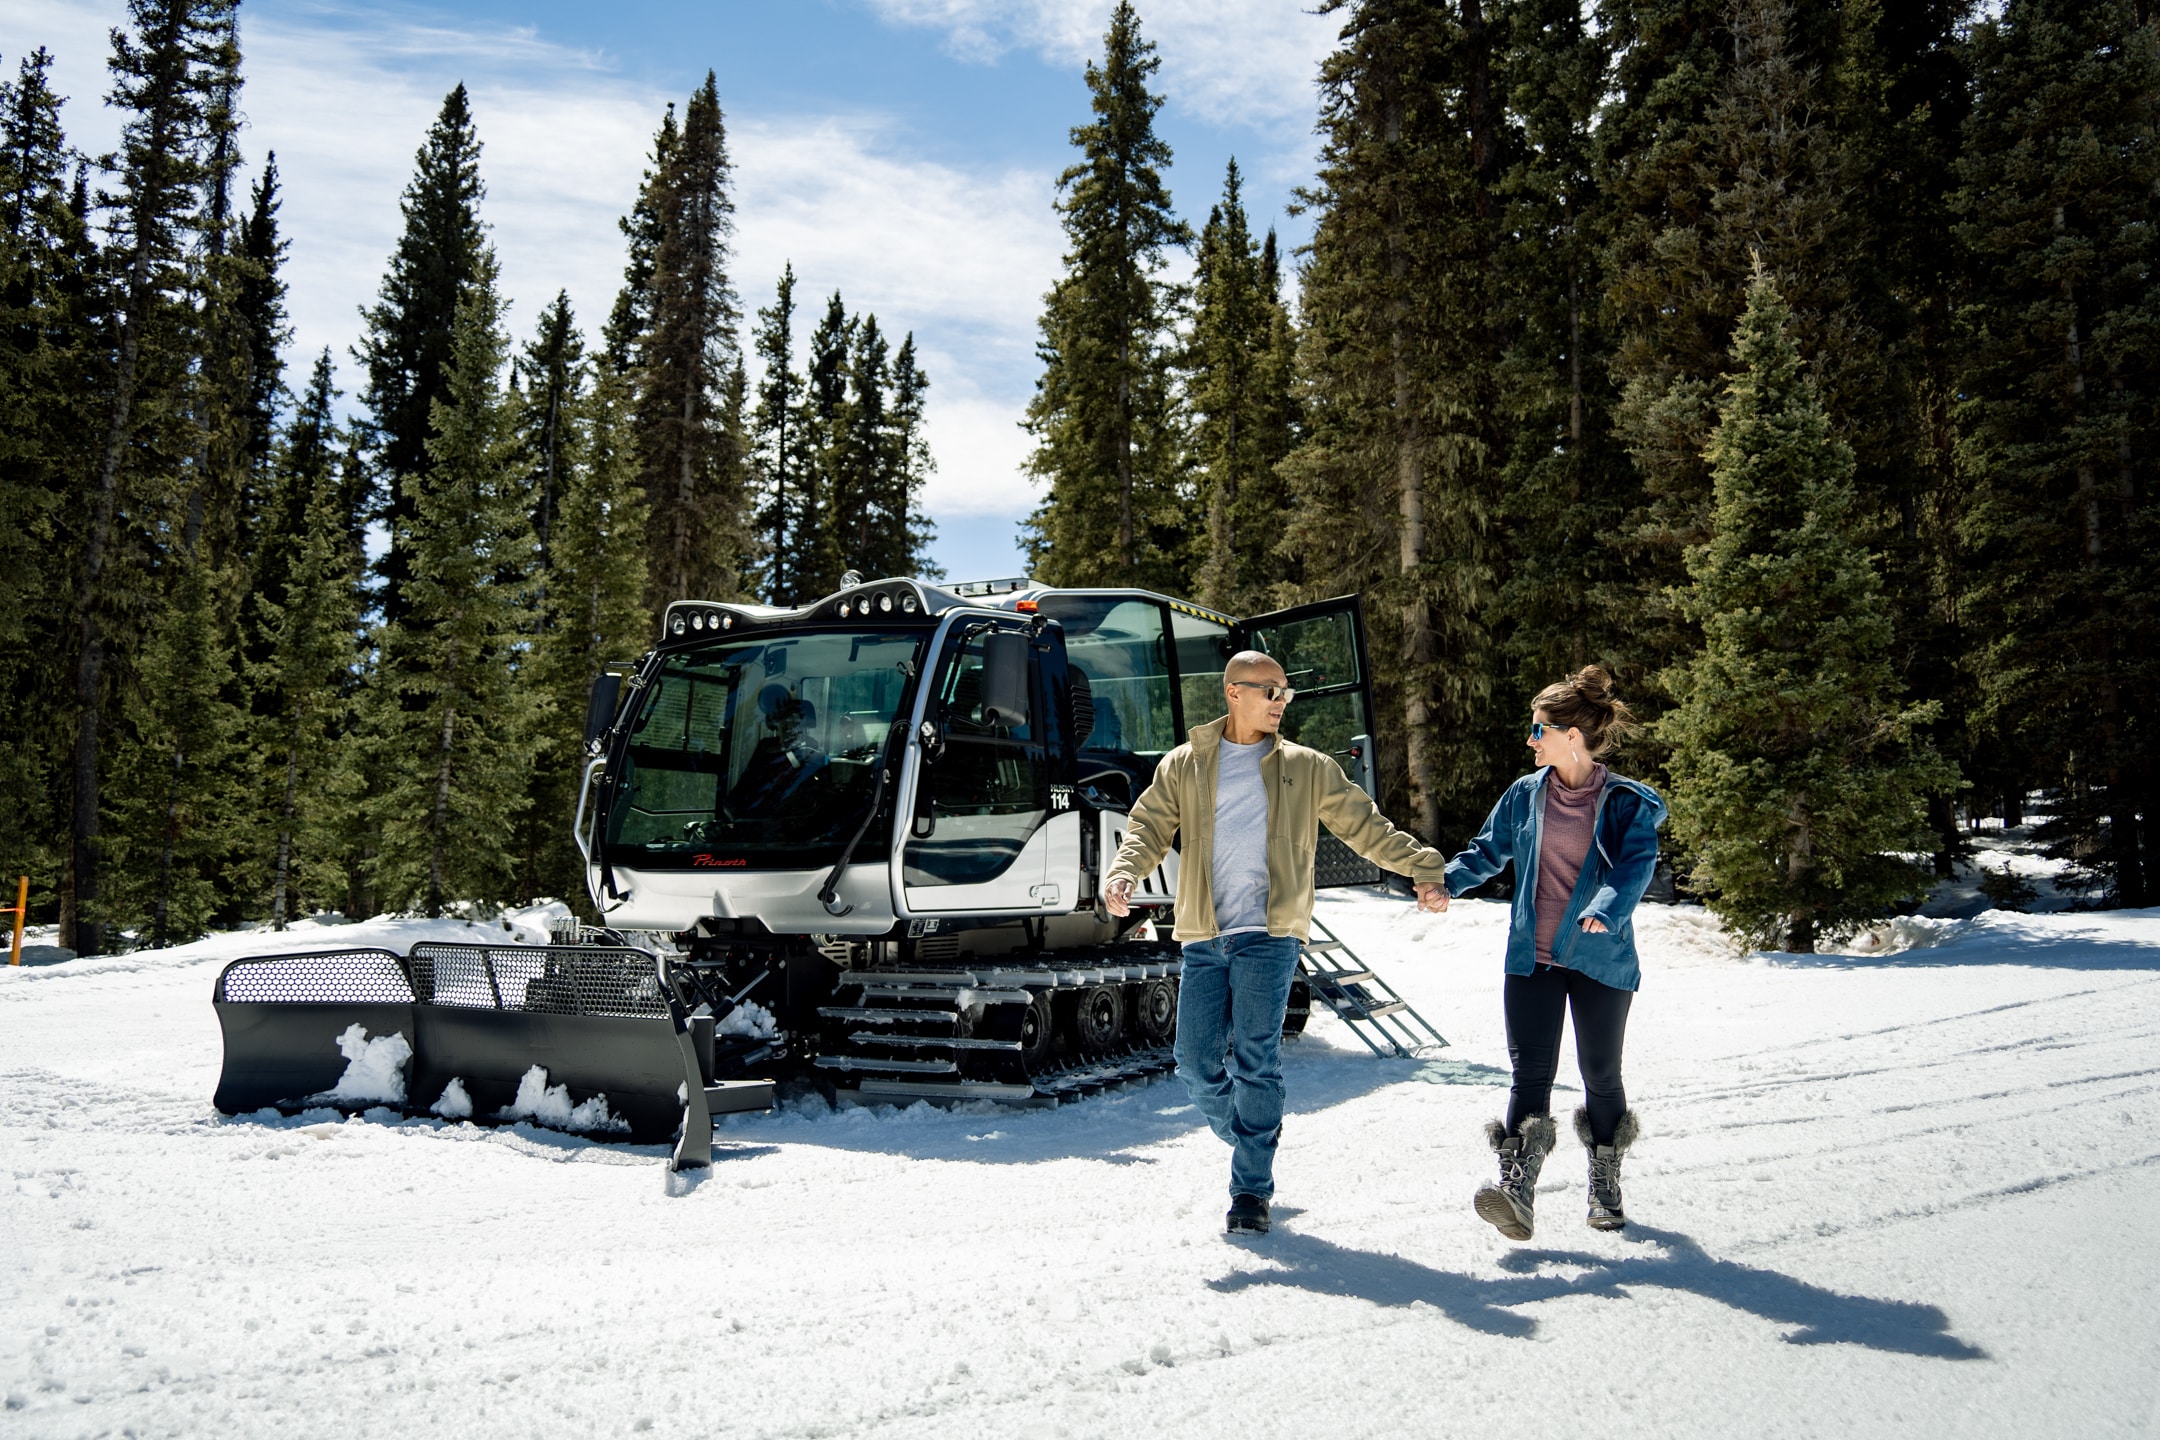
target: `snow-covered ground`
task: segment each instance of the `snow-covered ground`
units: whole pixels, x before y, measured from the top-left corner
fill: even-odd
[[[1502,1108],[1507,1069],[1498,1004],[1503,907],[1469,902],[1438,918],[1368,895],[1330,896],[1320,914],[1454,1042],[1437,1061],[1378,1061],[1330,1018],[1292,1048],[1275,1233],[1239,1243],[1220,1234],[1228,1158],[1171,1081],[1050,1111],[828,1110],[819,1100],[723,1123],[710,1177],[671,1195],[659,1149],[602,1145],[549,1132],[377,1118],[222,1119],[209,1106],[220,1057],[209,989],[222,959],[304,937],[226,936],[183,949],[6,974],[0,992],[0,1436],[251,1435],[1284,1436],[2160,1435],[2160,911],[1903,920],[1862,946],[1885,954],[1799,958],[1736,955],[1702,911],[1647,907],[1627,1078],[1646,1133],[1627,1165],[1630,1230],[1605,1236],[1583,1226],[1581,1155],[1568,1140],[1547,1170],[1534,1242],[1505,1243],[1467,1204],[1491,1164],[1478,1127]],[[341,945],[471,937],[462,922],[377,922],[308,937]],[[520,938],[544,939],[543,911],[511,917]]]

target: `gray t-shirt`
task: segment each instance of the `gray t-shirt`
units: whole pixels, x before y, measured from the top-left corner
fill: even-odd
[[[1261,762],[1275,742],[1271,739],[1249,744],[1221,743],[1216,793],[1211,881],[1218,934],[1265,931],[1269,888],[1267,869],[1268,804],[1261,773]]]

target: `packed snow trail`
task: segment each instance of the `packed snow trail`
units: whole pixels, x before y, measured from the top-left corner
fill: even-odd
[[[722,1123],[710,1176],[671,1195],[661,1149],[601,1144],[544,1129],[374,1118],[222,1119],[210,1107],[220,1054],[209,989],[223,959],[302,943],[387,944],[470,937],[460,922],[376,922],[308,935],[223,937],[181,949],[0,978],[0,1316],[0,1430],[11,1436],[389,1434],[862,1436],[1875,1435],[2160,1435],[2160,1228],[2160,911],[1900,921],[1881,958],[1736,956],[1700,910],[1644,908],[1645,980],[1631,1024],[1627,1083],[1646,1135],[1627,1160],[1628,1231],[1604,1236],[1583,1226],[1583,1158],[1565,1128],[1544,1174],[1536,1240],[1510,1245],[1472,1215],[1468,1197],[1492,1164],[1478,1127],[1505,1103],[1499,995],[1503,905],[1464,902],[1437,918],[1367,895],[1333,895],[1319,913],[1454,1042],[1437,1061],[1381,1062],[1325,1016],[1291,1049],[1275,1233],[1234,1243],[1220,1235],[1228,1157],[1170,1081],[1049,1111],[828,1110],[820,1100]],[[544,937],[539,913],[512,919],[518,939]]]

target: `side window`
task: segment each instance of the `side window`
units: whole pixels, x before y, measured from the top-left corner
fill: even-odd
[[[1305,607],[1278,617],[1259,617],[1249,622],[1250,645],[1277,659],[1300,695],[1285,711],[1282,732],[1290,741],[1330,754],[1355,775],[1352,752],[1356,737],[1370,734],[1371,726],[1353,616],[1347,608]]]
[[[1068,668],[1086,677],[1093,705],[1093,726],[1080,741],[1081,750],[1136,756],[1152,761],[1178,744],[1172,700],[1169,645],[1164,606],[1146,599],[1052,594],[1041,601],[1041,613],[1059,621],[1064,630]]]
[[[1218,719],[1226,713],[1223,679],[1229,648],[1227,626],[1172,608],[1172,631],[1176,649],[1184,725],[1189,729]]]
[[[1047,817],[1049,774],[1037,725],[996,723],[984,715],[983,649],[980,635],[962,649],[950,652],[937,678],[934,713],[942,719],[943,752],[924,769],[903,864],[905,882],[916,885],[982,883],[1004,872]]]

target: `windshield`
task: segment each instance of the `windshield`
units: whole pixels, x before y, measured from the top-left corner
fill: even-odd
[[[751,638],[672,656],[646,688],[630,731],[608,824],[610,859],[630,867],[794,869],[831,865],[858,825],[875,792],[875,762],[900,710],[911,671],[918,667],[923,631],[791,635]]]

